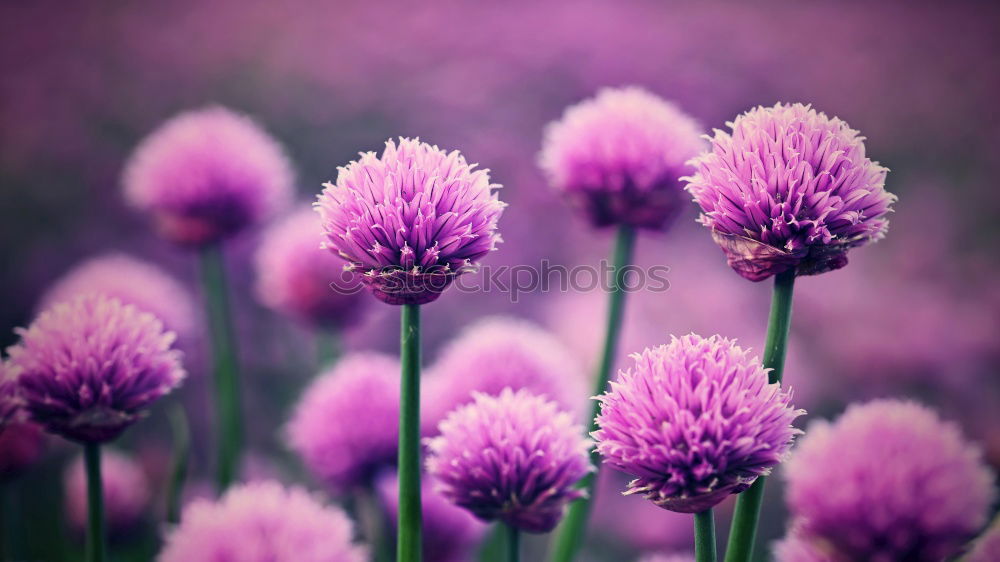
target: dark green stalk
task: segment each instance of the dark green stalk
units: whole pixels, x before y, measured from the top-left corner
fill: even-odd
[[[399,450],[399,507],[397,541],[397,562],[420,562],[422,549],[421,536],[422,517],[421,508],[420,456],[420,308],[417,304],[403,304],[401,319],[401,380]]]
[[[179,523],[182,496],[187,474],[190,449],[190,432],[185,412],[181,404],[175,404],[169,415],[173,438],[173,456],[170,477],[168,484],[167,494],[166,519],[168,523],[175,524]]]
[[[520,533],[518,529],[511,525],[505,524],[506,529],[507,555],[506,562],[520,562]]]
[[[601,359],[596,372],[592,395],[599,395],[605,392],[616,357],[617,346],[623,317],[625,296],[624,285],[626,268],[631,262],[635,241],[635,231],[627,226],[621,226],[618,230],[612,255],[613,281],[609,295],[609,304],[604,345]],[[565,519],[557,532],[552,557],[553,562],[570,562],[578,552],[584,537],[591,507],[591,502],[596,482],[597,470],[582,479],[579,486],[587,491],[587,498],[575,501],[570,507]],[[594,400],[591,410],[588,434],[597,429],[595,419],[599,411],[599,404]],[[596,467],[600,467],[600,457],[595,449],[591,453],[591,462]]]
[[[764,367],[770,369],[769,378],[770,382],[780,382],[782,377],[792,310],[792,300],[795,277],[793,269],[776,276],[772,298],[763,362]],[[751,487],[738,496],[731,526],[730,534],[725,558],[725,562],[749,562],[752,556],[761,506],[764,494],[765,478],[761,475]]]
[[[716,536],[713,510],[710,508],[702,512],[694,514],[695,528],[695,558],[696,562],[716,562],[717,558]]]
[[[88,522],[85,555],[87,562],[104,562],[106,558],[106,540],[103,499],[100,445],[96,443],[85,443],[84,448],[88,498]]]
[[[217,423],[217,484],[220,491],[224,490],[234,481],[238,469],[243,437],[236,345],[228,298],[224,263],[220,245],[210,245],[201,250],[201,270],[211,335]]]

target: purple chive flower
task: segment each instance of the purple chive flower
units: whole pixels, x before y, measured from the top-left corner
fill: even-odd
[[[151,214],[160,233],[176,243],[198,246],[218,241],[262,221],[289,202],[292,194],[293,171],[287,157],[278,143],[250,118],[222,107],[208,107],[182,113],[168,121],[142,141],[126,166],[123,179],[126,198],[133,207]]]
[[[512,318],[494,317],[478,321],[468,327],[444,349],[428,377],[428,399],[425,411],[425,425],[434,428],[452,409],[472,401],[474,391],[497,396],[505,387],[517,390],[523,388],[554,401],[563,411],[578,411],[586,402],[586,375],[576,359],[553,335],[529,322]]]
[[[41,298],[37,311],[44,310],[59,302],[68,301],[80,295],[91,293],[100,293],[132,305],[145,312],[151,313],[162,321],[166,328],[177,333],[179,338],[185,339],[193,336],[197,325],[195,308],[191,294],[183,285],[156,265],[124,254],[110,253],[86,260],[75,267],[52,285]]]
[[[794,529],[803,539],[827,545],[836,560],[882,560],[939,561],[956,553],[985,523],[989,506],[995,496],[992,473],[983,462],[980,451],[964,440],[957,426],[944,422],[932,411],[915,403],[896,400],[879,400],[850,407],[836,422],[813,422],[784,470],[787,483],[786,499],[795,522]]]
[[[448,152],[415,139],[400,138],[398,146],[390,139],[380,157],[373,152],[362,153],[360,159],[339,168],[336,183],[327,183],[316,204],[326,234],[324,246],[347,261],[351,270],[364,273],[362,278],[378,299],[390,304],[420,304],[433,301],[459,275],[472,267],[502,240],[495,227],[505,205],[499,201],[496,192],[499,185],[491,183],[488,170],[477,170],[457,151]]]
[[[105,442],[113,439],[143,415],[150,404],[179,385],[186,375],[180,363],[180,353],[172,348],[174,334],[163,330],[163,324],[152,315],[113,298],[93,294],[79,297],[46,310],[26,329],[17,329],[22,341],[8,349],[12,366],[18,370],[19,387],[29,416],[48,431],[79,442]]]
[[[117,534],[125,533],[140,523],[152,497],[148,479],[142,468],[135,460],[114,449],[107,448],[102,452],[101,469],[105,515],[105,519],[110,533]],[[75,530],[82,533],[87,527],[87,487],[83,456],[79,456],[69,465],[64,476],[65,504],[67,519]]]
[[[969,562],[995,562],[1000,560],[1000,522],[994,522],[973,544],[970,552],[963,560]]]
[[[425,476],[421,480],[422,496],[422,536],[423,558],[424,562],[463,562],[474,558],[473,554],[488,527],[467,511],[453,504],[434,489],[435,484],[432,478]],[[388,473],[379,478],[377,485],[379,498],[394,525],[398,517],[398,476],[394,473]]]
[[[324,505],[304,489],[296,487],[286,488],[276,482],[268,481],[241,485],[229,489],[220,500],[195,500],[183,509],[180,525],[169,534],[164,547],[158,558],[158,562],[187,562],[195,560],[204,562],[362,562],[368,559],[367,548],[352,543],[354,531],[352,522],[340,508]]]
[[[356,353],[345,356],[310,385],[295,408],[287,429],[290,446],[301,458],[308,469],[335,493],[344,493],[356,487],[370,485],[379,471],[395,464],[397,456],[399,408],[399,362],[396,358],[374,353]]]
[[[15,422],[8,425],[0,434],[0,484],[17,476],[23,471],[40,460],[45,450],[46,436],[39,425],[28,422]]]
[[[523,389],[516,391],[506,388],[497,397],[475,392],[473,403],[459,407],[440,423],[440,436],[427,440],[429,453],[426,463],[428,473],[437,480],[435,489],[453,503],[470,511],[482,521],[498,520],[527,532],[543,533],[551,531],[558,524],[567,503],[585,494],[574,485],[592,469],[587,455],[592,442],[582,437],[583,428],[575,423],[569,413],[560,411],[555,403]]]
[[[596,420],[599,429],[593,433],[599,453],[614,467],[635,477],[625,494],[639,494],[666,510],[688,513],[702,512],[722,501],[726,496],[745,490],[759,476],[768,474],[773,466],[782,461],[798,432],[790,423],[805,412],[790,406],[790,394],[768,381],[767,373],[757,358],[728,339],[716,336],[707,339],[693,333],[633,356],[635,366],[620,373],[619,380],[611,383],[611,389],[598,398],[602,408]]]
[[[866,157],[863,137],[838,118],[830,118],[804,104],[777,104],[772,107],[756,107],[727,124],[733,133],[716,130],[709,150],[691,161],[696,167],[687,188],[703,211],[699,221],[711,230],[714,239],[726,253],[730,267],[745,278],[756,282],[793,268],[798,276],[817,274],[846,266],[848,249],[882,239],[888,227],[887,216],[896,197],[883,189],[887,169]]]
[[[257,281],[256,286],[257,299],[268,308],[307,324],[340,329],[354,325],[360,318],[367,300],[360,293],[363,289],[359,276],[346,270],[342,261],[321,249],[322,226],[316,213],[311,208],[301,208],[270,227],[263,234],[256,256]]]
[[[692,170],[687,162],[705,147],[698,124],[674,105],[639,87],[604,88],[595,97],[568,108],[560,120],[546,127],[539,163],[552,185],[586,213],[594,225],[598,227],[619,224],[658,230],[666,229],[687,204],[679,178]]]

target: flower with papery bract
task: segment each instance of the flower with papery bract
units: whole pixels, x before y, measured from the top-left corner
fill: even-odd
[[[399,362],[395,357],[370,352],[347,355],[318,377],[303,394],[286,429],[290,446],[301,458],[308,469],[336,493],[345,493],[357,487],[370,485],[380,470],[394,465],[397,457],[399,413]]]
[[[103,442],[113,439],[142,416],[152,403],[178,386],[186,375],[180,361],[181,353],[171,348],[175,338],[173,332],[165,332],[162,323],[152,315],[108,296],[90,294],[57,304],[43,312],[27,329],[17,329],[22,341],[8,349],[11,365],[18,370],[19,387],[28,415],[48,431],[79,442]]]
[[[789,395],[776,384],[769,384],[767,372],[757,358],[731,341],[716,335],[707,339],[693,333],[633,356],[634,366],[620,373],[618,382],[612,382],[610,390],[597,398],[602,405],[596,420],[599,429],[593,433],[599,453],[614,467],[635,477],[625,494],[637,494],[670,511],[693,513],[713,507],[727,496],[745,490],[759,476],[768,474],[786,455],[796,434],[801,433],[790,424],[805,411],[792,408]]]
[[[860,405],[852,405],[836,422],[814,421],[783,471],[788,484],[785,497],[794,520],[794,531],[807,540],[823,541],[838,560],[875,560],[940,561],[953,555],[985,524],[988,510],[995,495],[992,474],[983,461],[980,451],[965,441],[956,425],[943,422],[933,411],[915,403],[896,400],[879,400]]]
[[[142,468],[135,460],[112,448],[103,448],[101,458],[101,475],[105,520],[111,533],[125,533],[139,523],[151,499],[151,494],[148,479]],[[83,532],[87,527],[88,509],[87,486],[84,460],[81,456],[69,465],[64,476],[65,504],[68,522],[79,532]]]
[[[818,274],[846,266],[848,249],[882,239],[888,227],[887,216],[896,197],[883,189],[887,170],[866,156],[863,137],[838,118],[830,118],[804,104],[778,104],[772,107],[756,107],[727,124],[732,133],[715,130],[710,149],[692,161],[697,171],[687,179],[687,188],[702,211],[699,221],[711,230],[714,238],[726,254],[730,266],[744,277],[755,282],[791,269],[798,275]]]
[[[368,559],[367,548],[352,543],[354,532],[353,523],[339,507],[324,505],[306,490],[298,487],[286,488],[277,482],[265,481],[232,487],[217,501],[203,499],[193,501],[184,508],[180,524],[168,534],[165,545],[157,560],[161,562],[362,562]]]
[[[460,407],[445,418],[439,426],[440,436],[428,440],[427,470],[437,481],[436,490],[450,501],[468,510],[483,521],[499,520],[521,530],[538,533],[550,532],[558,523],[567,503],[586,494],[574,485],[592,470],[588,456],[592,443],[583,437],[583,428],[575,423],[569,413],[560,411],[555,403],[522,389],[515,392],[508,388],[495,397],[475,392],[473,402]]]
[[[259,301],[270,309],[309,324],[340,329],[350,327],[358,321],[367,303],[367,297],[358,293],[364,290],[359,275],[346,270],[343,261],[322,250],[320,242],[323,230],[318,215],[311,208],[302,208],[269,227],[263,234],[256,255],[256,294]]]
[[[451,503],[434,489],[435,485],[434,479],[425,475],[421,480],[422,540],[423,562],[465,562],[471,559],[488,527],[467,511]],[[398,474],[388,473],[378,479],[377,486],[379,496],[392,524],[395,525],[398,518]]]
[[[585,376],[575,357],[552,335],[536,325],[526,321],[503,317],[495,317],[480,320],[469,326],[443,350],[427,378],[427,396],[424,419],[425,425],[434,428],[446,414],[461,405],[471,402],[473,391],[496,396],[505,388],[517,390],[523,388],[554,401],[565,411],[578,411],[586,402]]]
[[[495,248],[500,239],[496,226],[505,205],[499,201],[496,192],[499,185],[491,183],[488,170],[475,168],[457,151],[448,152],[415,139],[400,138],[398,146],[389,139],[381,156],[371,152],[362,153],[359,159],[339,168],[336,183],[327,183],[316,204],[325,232],[325,246],[348,262],[350,269],[364,274],[362,278],[378,299],[390,304],[420,304],[433,301],[459,275],[473,268],[479,260]]]
[[[164,237],[181,244],[202,245],[218,241],[266,219],[289,202],[292,194],[293,170],[281,146],[250,118],[222,107],[209,107],[182,113],[167,121],[140,143],[126,166],[123,179],[126,199],[131,206],[151,214],[158,230]]]
[[[705,146],[698,124],[674,105],[639,87],[604,88],[595,97],[568,108],[560,120],[546,127],[539,163],[552,185],[586,213],[593,224],[598,227],[619,224],[659,230],[667,228],[686,205],[680,177],[692,171],[687,161],[699,153]]]
[[[151,313],[163,322],[166,328],[178,334],[181,339],[193,336],[197,322],[192,296],[184,286],[156,265],[121,253],[110,253],[83,261],[50,286],[40,300],[38,311],[44,310],[59,302],[67,301],[78,296],[91,293],[100,293],[135,306],[142,311]]]

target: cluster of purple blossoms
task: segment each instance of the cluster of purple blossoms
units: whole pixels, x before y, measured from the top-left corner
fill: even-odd
[[[713,238],[726,253],[730,267],[745,278],[756,282],[791,269],[798,275],[810,275],[841,268],[847,263],[847,250],[881,239],[889,226],[886,218],[896,197],[884,189],[887,169],[866,157],[863,137],[838,118],[830,118],[804,104],[777,104],[772,107],[756,107],[728,123],[731,133],[716,130],[709,150],[692,161],[697,171],[687,179],[687,188],[701,208],[700,222],[711,229]]]
[[[219,241],[266,219],[290,202],[293,191],[293,170],[283,150],[253,119],[222,107],[209,107],[183,113],[169,120],[140,143],[126,167],[123,180],[127,201],[138,210],[151,214],[160,233],[169,240],[181,244],[199,246]]]
[[[194,560],[210,562],[362,562],[368,559],[367,548],[352,543],[354,532],[353,524],[343,511],[336,507],[324,505],[304,489],[294,487],[287,489],[273,481],[246,484],[229,489],[219,501],[197,500],[185,507],[179,526],[169,533],[165,546],[158,558],[158,562],[189,562]]]
[[[113,439],[144,414],[149,405],[178,386],[186,375],[180,363],[180,352],[173,349],[174,333],[164,331],[162,323],[152,315],[113,298],[91,294],[58,304],[40,314],[28,328],[17,330],[22,340],[8,349],[10,363],[18,372],[19,387],[28,415],[48,431],[79,442],[104,442]]]
[[[604,88],[595,97],[568,108],[560,120],[549,125],[546,129],[539,161],[551,184],[585,212],[595,226],[621,225],[660,230],[667,228],[686,205],[680,178],[691,170],[687,162],[705,147],[698,124],[674,105],[640,87]]]
[[[713,507],[727,496],[742,491],[784,459],[796,434],[801,433],[790,424],[805,411],[791,408],[790,395],[776,384],[768,384],[768,376],[757,358],[727,339],[716,336],[707,339],[691,334],[633,356],[635,365],[620,373],[618,382],[612,382],[610,390],[598,398],[602,408],[596,420],[599,429],[593,433],[599,453],[614,467],[635,477],[629,484],[627,494],[639,494],[659,506],[672,511],[695,513]]]
[[[810,550],[826,553],[827,559],[837,562],[855,560],[880,560],[939,561],[953,555],[985,524],[989,507],[994,497],[993,475],[982,460],[980,451],[965,441],[956,425],[941,421],[934,412],[916,403],[894,400],[879,400],[851,407],[835,422],[814,421],[786,466],[787,502],[793,518],[791,537],[778,547],[779,559],[792,561],[805,559],[794,553]]]
[[[475,168],[457,151],[448,152],[415,139],[400,138],[398,145],[389,139],[381,156],[371,152],[362,153],[360,159],[338,169],[337,183],[327,183],[316,204],[326,236],[324,246],[347,261],[351,270],[363,273],[362,280],[379,300],[391,304],[421,304],[433,301],[459,275],[469,270],[502,240],[495,227],[505,206],[496,196],[499,185],[491,183],[488,170]]]
[[[371,485],[380,470],[394,466],[397,459],[399,407],[399,362],[396,358],[374,353],[356,353],[345,356],[326,372],[320,375],[304,393],[286,429],[290,445],[303,461],[308,469],[336,493],[344,493],[358,487]]]
[[[140,522],[150,502],[151,494],[149,481],[141,465],[131,458],[113,448],[106,448],[102,451],[101,474],[105,520],[111,534],[126,533]],[[87,488],[84,460],[82,455],[69,465],[64,476],[65,503],[67,518],[75,530],[81,532],[86,529],[88,509]]]
[[[345,329],[357,323],[365,309],[366,299],[360,294],[361,288],[360,276],[345,269],[343,262],[321,249],[322,226],[316,213],[311,208],[303,208],[292,213],[264,231],[256,255],[256,298],[268,308],[307,324],[326,328]]]
[[[567,503],[585,494],[574,485],[592,470],[588,456],[592,443],[583,437],[583,428],[574,422],[570,414],[559,410],[555,403],[522,389],[515,392],[508,388],[495,397],[476,392],[473,403],[455,409],[440,425],[440,436],[427,440],[429,453],[426,463],[428,473],[436,479],[436,490],[453,503],[470,511],[482,521],[499,520],[515,528],[534,533],[550,532],[558,524]]]

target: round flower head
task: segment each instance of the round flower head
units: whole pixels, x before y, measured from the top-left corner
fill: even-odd
[[[151,498],[148,480],[140,465],[129,457],[113,449],[107,448],[102,452],[101,467],[105,516],[110,532],[115,533],[126,532],[140,522]],[[84,462],[82,455],[69,465],[64,476],[65,496],[65,504],[67,519],[74,529],[81,532],[85,530],[87,525],[87,488]]]
[[[354,531],[352,522],[340,508],[324,505],[302,488],[285,488],[276,482],[266,481],[231,487],[219,501],[203,499],[192,501],[183,511],[180,525],[169,534],[164,547],[158,558],[158,562],[232,562],[362,562],[367,560],[367,549],[352,543]]]
[[[428,400],[424,422],[434,428],[446,414],[457,407],[472,401],[473,391],[496,396],[505,388],[519,389],[524,388],[556,402],[560,409],[574,412],[586,403],[585,377],[575,357],[549,333],[532,323],[511,318],[495,317],[481,320],[466,328],[461,335],[447,346],[434,366],[428,381]]]
[[[373,152],[362,153],[360,159],[338,169],[337,183],[327,183],[316,204],[326,234],[324,246],[348,261],[351,270],[364,273],[362,278],[378,299],[390,304],[425,303],[435,300],[450,283],[493,249],[501,239],[495,227],[505,205],[498,200],[495,190],[499,185],[491,184],[487,169],[476,170],[458,151],[448,152],[415,139],[400,138],[398,146],[390,139],[380,157]]]
[[[319,218],[310,208],[302,208],[268,228],[264,233],[256,255],[257,282],[256,291],[258,300],[270,309],[305,323],[341,329],[355,324],[364,308],[367,298],[359,294],[362,289],[358,275],[346,270],[341,260],[322,251],[320,242],[322,230]]]
[[[440,425],[440,435],[427,441],[429,453],[426,463],[428,472],[437,480],[436,489],[450,501],[468,510],[484,521],[498,520],[525,531],[539,533],[549,532],[557,525],[568,502],[585,494],[574,485],[592,469],[587,455],[592,442],[582,437],[584,428],[574,423],[571,414],[560,411],[555,403],[525,390],[513,391],[507,387],[497,396],[474,393],[474,402],[454,410]]]
[[[397,457],[399,408],[399,363],[396,358],[374,353],[358,353],[345,356],[310,385],[296,406],[287,430],[291,447],[302,459],[309,470],[336,492],[343,493],[359,486],[369,485],[380,470],[394,465]]]
[[[156,265],[123,254],[111,253],[87,260],[75,267],[52,285],[40,299],[39,311],[44,310],[59,302],[67,301],[84,294],[99,293],[121,300],[155,316],[163,322],[166,328],[178,334],[180,338],[193,337],[196,324],[195,306],[188,290],[179,282]]]
[[[125,196],[132,206],[152,215],[160,234],[180,244],[201,245],[218,241],[265,219],[291,199],[293,171],[281,147],[250,118],[221,107],[209,107],[182,113],[168,121],[142,141],[127,164],[124,174]]]
[[[463,562],[474,558],[473,554],[488,527],[465,510],[453,504],[434,490],[435,483],[432,478],[424,476],[421,483],[422,493],[422,538],[423,560],[427,562]],[[377,485],[380,499],[394,525],[398,517],[398,477],[394,472],[380,477]]]
[[[19,370],[18,379],[27,414],[48,431],[80,442],[103,442],[113,439],[143,415],[150,404],[179,385],[186,375],[180,363],[180,352],[171,348],[175,334],[163,330],[163,324],[152,315],[108,296],[90,294],[57,304],[45,311],[26,329],[17,329],[22,341],[8,349],[12,366]]]
[[[552,185],[585,211],[594,225],[601,226],[620,224],[652,229],[665,229],[686,205],[680,178],[691,170],[687,162],[705,147],[698,124],[674,105],[641,88],[604,88],[595,97],[568,108],[561,119],[547,126],[539,161]]]
[[[612,382],[610,390],[598,398],[602,408],[596,420],[599,429],[592,434],[605,461],[636,478],[629,483],[627,494],[639,494],[659,506],[672,511],[694,513],[713,507],[727,496],[745,490],[758,476],[766,474],[785,457],[798,430],[790,425],[803,412],[790,407],[790,395],[775,384],[768,384],[767,372],[756,358],[730,340],[717,336],[706,338],[691,334],[633,356],[635,366],[620,373],[618,382]]]
[[[878,400],[862,405],[852,405],[835,423],[813,422],[785,468],[787,503],[798,524],[795,531],[826,544],[843,560],[882,560],[939,561],[954,554],[985,524],[988,509],[994,497],[993,478],[978,450],[966,442],[955,425],[941,421],[933,411],[914,403],[895,400]]]
[[[692,161],[696,168],[687,188],[703,211],[699,221],[712,230],[712,236],[725,252],[730,266],[747,280],[758,281],[793,268],[797,275],[818,274],[845,266],[847,250],[882,238],[889,226],[886,217],[896,197],[883,189],[887,169],[865,156],[864,138],[838,118],[831,118],[803,104],[778,104],[772,107],[756,107],[727,124],[733,133],[716,130],[709,150]]]

